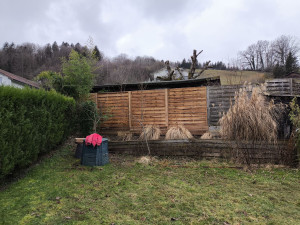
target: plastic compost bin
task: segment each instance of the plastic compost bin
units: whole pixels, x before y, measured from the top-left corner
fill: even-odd
[[[104,138],[103,137],[101,145],[93,147],[93,145],[86,145],[84,140],[83,142],[81,158],[81,165],[90,166],[101,166],[105,165],[109,163],[108,148],[108,139]]]

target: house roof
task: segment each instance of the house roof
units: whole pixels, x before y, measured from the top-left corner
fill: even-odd
[[[284,77],[289,78],[300,78],[300,74],[295,72],[293,72],[288,74]]]
[[[28,85],[32,87],[39,88],[39,84],[38,83],[27,79],[16,75],[9,72],[5,71],[1,69],[0,70],[0,74],[2,74],[6,76],[10,79],[14,81],[16,81],[23,84]]]
[[[141,87],[145,90],[161,89],[168,88],[177,88],[192,87],[203,86],[220,85],[220,77],[213,77],[211,78],[196,79],[190,80],[180,80],[170,81],[148,82],[139,83],[123,84],[118,84],[106,85],[94,86],[91,92],[94,93],[101,91],[115,92],[124,91],[128,91],[141,90]]]

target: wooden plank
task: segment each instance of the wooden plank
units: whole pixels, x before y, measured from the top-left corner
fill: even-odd
[[[166,125],[168,128],[169,124],[169,89],[165,89],[165,117]]]
[[[131,109],[135,112],[142,111],[160,111],[164,112],[165,111],[165,107],[147,107],[137,108],[138,107]]]
[[[132,94],[130,90],[128,93],[128,106],[129,104],[128,109],[128,113],[129,127],[131,130],[132,126],[132,101],[131,103]]]

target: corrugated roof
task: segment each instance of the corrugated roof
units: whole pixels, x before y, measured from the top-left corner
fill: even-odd
[[[94,86],[91,92],[93,93],[101,91],[105,91],[112,92],[123,90],[121,91],[129,91],[140,90],[142,86],[143,91],[144,90],[158,89],[169,88],[177,88],[192,87],[203,86],[216,85],[220,85],[220,77],[218,76],[219,77],[206,78],[187,80],[164,81],[154,82],[133,83],[119,84],[104,85]]]
[[[6,76],[12,80],[15,81],[31,86],[31,87],[40,88],[39,84],[38,83],[27,79],[16,75],[9,72],[5,71],[1,69],[0,68],[0,73]]]

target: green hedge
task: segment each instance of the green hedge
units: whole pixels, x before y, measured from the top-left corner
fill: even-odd
[[[20,169],[26,167],[36,160],[39,154],[48,152],[60,143],[70,134],[72,126],[72,114],[75,108],[75,102],[72,98],[66,97],[55,92],[47,92],[43,90],[29,89],[30,88],[20,89],[4,86],[0,86],[0,179],[11,173],[16,169]]]

